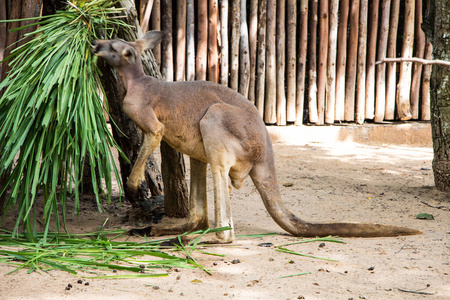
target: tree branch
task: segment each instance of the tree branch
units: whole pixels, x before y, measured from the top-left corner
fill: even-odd
[[[439,60],[429,60],[413,57],[411,58],[385,58],[381,60],[376,62],[376,65],[384,63],[401,62],[411,62],[420,63],[426,65],[439,65],[450,66],[450,62],[449,61]]]

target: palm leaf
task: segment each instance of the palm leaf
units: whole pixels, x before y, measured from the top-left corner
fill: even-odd
[[[80,186],[86,159],[90,161],[93,188],[99,209],[101,208],[100,189],[96,176],[104,178],[108,201],[112,192],[111,175],[113,171],[122,189],[118,171],[114,163],[111,147],[116,145],[106,123],[99,76],[101,76],[90,50],[90,41],[101,36],[111,37],[114,28],[128,25],[116,18],[107,18],[122,11],[113,7],[115,1],[101,0],[95,0],[87,2],[79,2],[79,8],[72,4],[64,11],[40,19],[32,26],[39,25],[35,31],[26,35],[32,39],[14,50],[6,60],[10,59],[11,70],[0,85],[5,90],[0,100],[0,176],[8,175],[9,170],[13,170],[7,183],[11,188],[6,205],[5,215],[13,207],[17,206],[19,214],[13,233],[16,237],[21,229],[28,233],[30,238],[36,237],[35,214],[37,192],[42,189],[45,203],[43,218],[45,231],[47,233],[53,216],[58,231],[60,223],[59,216],[61,213],[64,224],[68,194],[75,199],[75,210],[79,211]],[[6,188],[2,188],[0,195],[6,192]]]

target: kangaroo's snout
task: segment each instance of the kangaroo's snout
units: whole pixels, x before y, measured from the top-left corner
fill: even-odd
[[[98,47],[99,43],[95,40],[92,40],[91,43],[92,52],[95,54],[98,53]]]

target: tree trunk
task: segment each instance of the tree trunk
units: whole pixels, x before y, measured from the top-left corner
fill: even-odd
[[[164,155],[160,156],[162,161],[161,166],[164,185],[164,209],[165,215],[169,217],[184,218],[188,216],[189,210],[188,190],[185,179],[185,168],[183,154],[170,147],[167,143],[163,141],[160,146],[161,151]]]
[[[318,0],[313,0],[311,3],[309,22],[310,42],[309,41],[308,67],[309,83],[308,81],[309,91],[308,96],[309,118],[309,122],[314,123],[318,123],[317,98],[317,56],[316,58],[317,50],[317,35],[318,13]]]
[[[336,66],[337,46],[338,24],[338,16],[339,0],[330,0],[329,19],[329,32],[328,51],[327,72],[326,95],[325,118],[325,124],[333,124],[335,117],[336,86]]]
[[[435,65],[432,70],[431,85],[431,118],[433,145],[434,150],[433,169],[436,188],[442,191],[450,192],[450,95],[450,68],[445,66]],[[449,17],[450,11],[450,1],[435,1],[430,1],[430,14],[427,18],[427,24],[430,28],[433,35],[428,38],[432,41],[434,58],[443,60],[450,61],[450,40],[448,37],[450,33],[450,21]]]
[[[385,116],[385,120],[394,120],[395,114],[396,88],[396,63],[389,63],[386,67],[386,93]],[[393,0],[391,6],[391,15],[389,27],[389,31],[387,51],[387,57],[392,58],[396,57],[397,42],[398,24],[399,20],[400,0]]]
[[[277,118],[276,125],[286,125],[286,106],[285,83],[285,17],[285,0],[277,1],[276,33],[276,100],[276,112]]]
[[[399,81],[397,87],[397,109],[400,120],[408,120],[412,117],[410,109],[411,73],[412,75],[412,62],[402,62],[400,65]],[[411,0],[405,0],[405,22],[403,35],[402,58],[411,58],[413,53],[414,33],[415,1]]]
[[[124,184],[126,198],[130,201],[133,206],[138,206],[140,201],[146,201],[150,195],[154,196],[163,194],[162,179],[153,154],[148,159],[146,165],[146,187],[140,187],[139,193],[140,199],[134,199],[130,197],[125,184],[138,155],[141,142],[141,136],[140,131],[136,126],[125,114],[122,109],[122,100],[125,94],[124,88],[120,81],[116,79],[117,75],[114,70],[103,62],[99,62],[99,66],[103,75],[101,79],[108,101],[110,109],[110,114],[111,118],[117,126],[112,126],[113,137],[131,163],[127,163],[120,155],[119,160],[122,181]]]
[[[340,121],[344,120],[345,104],[345,93],[346,73],[347,51],[347,36],[348,28],[349,4],[349,0],[341,0],[340,3],[339,24],[338,29],[338,43],[337,48],[336,71],[336,90],[335,117],[336,121]],[[351,45],[356,51],[358,45]],[[352,1],[355,2],[360,2],[358,1]]]
[[[366,33],[360,31],[366,27],[367,19],[367,6],[365,10],[366,15],[360,17],[360,1],[352,1],[350,9],[349,24],[350,28],[349,29],[347,61],[347,70],[345,86],[345,98],[344,121],[355,121],[355,99],[357,79],[358,78],[358,83],[361,79],[365,85],[365,80],[366,38]],[[360,65],[364,67],[364,74],[360,74]],[[364,23],[364,28],[360,29],[360,22]],[[361,86],[358,87],[361,88],[365,91],[365,86]],[[364,122],[364,114],[362,117],[362,122]],[[358,71],[358,77],[356,76]],[[366,5],[367,1],[365,1]]]
[[[368,0],[361,0],[360,7],[359,31],[358,38],[359,42],[358,51],[357,81],[356,109],[356,123],[363,124],[365,120],[365,99],[366,91],[365,93],[366,83],[366,66],[367,32],[368,4]]]
[[[386,64],[380,64],[376,66],[376,81],[375,112],[375,116],[374,120],[379,123],[384,121],[384,117],[386,100]],[[389,27],[391,0],[382,0],[381,5],[381,23],[380,28],[379,39],[377,47],[377,60],[383,60],[386,56],[389,31]]]
[[[296,26],[297,20],[297,0],[287,0],[287,22],[286,63],[286,118],[287,122],[295,122],[296,120],[296,52],[296,38],[297,30]],[[304,73],[304,67],[303,70]]]
[[[299,28],[299,56],[297,60],[296,88],[296,110],[295,125],[303,125],[303,116],[305,96],[306,76],[306,61],[308,42],[308,10],[309,12],[308,0],[301,0],[300,2],[299,21],[299,25],[296,27]]]
[[[257,61],[256,71],[257,73],[255,97],[255,103],[259,113],[262,118],[264,117],[265,88],[266,59],[266,27],[267,21],[266,14],[266,10],[267,0],[260,0],[258,15],[258,38]]]

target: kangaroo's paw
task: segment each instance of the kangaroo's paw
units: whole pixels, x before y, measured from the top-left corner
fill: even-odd
[[[134,228],[129,230],[128,233],[130,235],[148,236],[151,236],[152,228],[152,226],[147,226],[149,227],[139,228]]]
[[[137,207],[141,204],[140,203],[148,201],[151,197],[147,184],[148,183],[144,180],[137,183],[138,184],[133,184],[127,183],[127,194],[126,196],[128,200],[129,200],[133,207]]]

